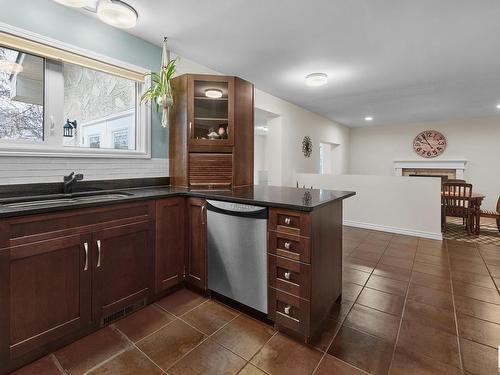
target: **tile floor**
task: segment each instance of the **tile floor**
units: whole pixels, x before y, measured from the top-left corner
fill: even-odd
[[[343,301],[335,307],[322,335],[310,346],[303,345],[275,331],[269,326],[218,302],[204,298],[187,290],[182,290],[136,313],[20,370],[17,374],[182,374],[367,374],[497,374],[497,347],[500,343],[500,247],[452,241],[441,242],[345,227],[344,232],[344,284]]]

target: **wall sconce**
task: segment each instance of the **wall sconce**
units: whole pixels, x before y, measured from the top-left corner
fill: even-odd
[[[76,120],[72,121],[71,122],[68,118],[67,121],[63,127],[63,136],[66,137],[73,137],[73,130],[77,128],[77,122]]]

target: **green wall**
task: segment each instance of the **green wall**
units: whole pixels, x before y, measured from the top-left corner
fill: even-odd
[[[161,61],[161,48],[118,29],[107,25],[92,17],[58,4],[51,0],[0,0],[0,22],[24,29],[114,58],[152,70],[158,71]],[[168,158],[168,132],[160,126],[160,116],[153,109],[152,114],[152,157],[159,158]]]

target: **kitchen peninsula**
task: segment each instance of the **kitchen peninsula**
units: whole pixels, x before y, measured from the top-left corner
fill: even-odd
[[[160,298],[184,285],[202,293],[207,293],[207,239],[206,200],[210,199],[268,207],[268,318],[275,322],[278,328],[307,340],[319,330],[333,304],[341,296],[342,264],[342,200],[355,194],[350,192],[299,189],[284,187],[257,186],[215,191],[211,190],[202,191],[158,185],[129,188],[122,182],[119,189],[110,189],[112,184],[100,184],[108,190],[80,191],[76,188],[72,196],[58,195],[58,184],[47,184],[42,188],[51,194],[37,197],[25,187],[24,198],[4,193],[0,207],[0,281],[2,301],[0,305],[0,363],[4,364],[3,371],[15,368],[108,324]],[[100,188],[95,185],[82,190]],[[161,179],[155,183],[164,183],[166,179]]]

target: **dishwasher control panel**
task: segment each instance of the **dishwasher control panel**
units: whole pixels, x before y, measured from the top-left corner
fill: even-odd
[[[262,211],[268,209],[265,207],[257,206],[242,204],[241,203],[229,202],[219,201],[207,200],[207,203],[217,208],[228,211],[241,212],[247,212],[245,213],[253,212],[257,212]]]

